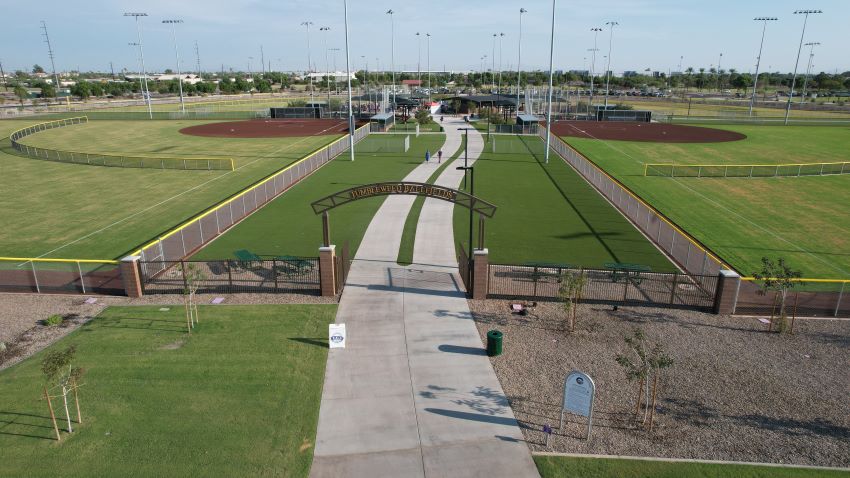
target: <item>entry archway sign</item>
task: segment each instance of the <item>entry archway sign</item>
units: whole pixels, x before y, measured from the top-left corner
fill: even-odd
[[[479,246],[483,248],[483,217],[493,218],[497,207],[490,203],[463,191],[425,183],[415,182],[382,182],[353,187],[327,196],[311,203],[314,213],[323,215],[323,238],[325,247],[330,245],[328,211],[332,209],[357,200],[373,197],[392,195],[414,195],[435,198],[451,202],[467,208],[480,215]]]

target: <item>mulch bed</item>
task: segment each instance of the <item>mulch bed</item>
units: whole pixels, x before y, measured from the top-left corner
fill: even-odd
[[[728,317],[681,310],[621,307],[617,312],[600,305],[580,305],[576,332],[567,334],[563,313],[556,303],[539,304],[528,316],[511,315],[506,300],[469,301],[483,342],[489,329],[498,329],[504,333],[504,355],[490,359],[531,449],[542,451],[743,461],[850,467],[850,415],[846,414],[850,387],[850,320],[797,320],[794,335],[769,334],[757,319]],[[633,414],[637,384],[628,382],[621,367],[615,361],[615,355],[626,351],[623,338],[640,327],[652,341],[661,341],[676,363],[663,374],[654,431],[650,433],[640,428]],[[563,431],[558,429],[564,377],[575,368],[593,377],[597,388],[591,441],[584,441],[586,419],[569,415]],[[543,424],[554,427],[549,449],[544,446]]]
[[[208,137],[235,138],[263,138],[286,137],[304,137],[322,135],[336,135],[348,133],[348,124],[346,120],[332,119],[266,119],[262,120],[230,121],[215,123],[210,123],[179,129],[180,133],[188,135]]]
[[[616,140],[646,142],[677,143],[705,143],[738,141],[746,139],[746,135],[736,132],[704,127],[658,123],[633,122],[597,121],[567,121],[554,123],[552,127],[552,132],[558,136],[562,136],[607,140]]]

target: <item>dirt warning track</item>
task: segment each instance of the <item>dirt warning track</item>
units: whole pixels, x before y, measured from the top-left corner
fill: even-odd
[[[257,119],[259,120],[231,121],[204,124],[185,128],[178,131],[182,134],[209,137],[238,138],[304,137],[322,135],[336,135],[348,133],[348,125],[346,120],[332,119]]]
[[[631,122],[593,121],[568,121],[552,124],[552,132],[558,136],[564,136],[605,140],[613,140],[670,143],[705,143],[738,141],[746,139],[746,135],[740,133],[712,128],[660,123]]]

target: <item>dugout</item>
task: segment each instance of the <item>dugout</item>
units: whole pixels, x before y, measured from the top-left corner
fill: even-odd
[[[651,122],[651,118],[652,112],[645,110],[624,110],[614,109],[613,104],[606,109],[605,106],[596,106],[596,117],[597,121],[617,121],[640,122]]]
[[[274,107],[270,108],[270,117],[274,119],[294,119],[299,118],[320,119],[322,116],[322,107],[312,106],[310,107]]]
[[[373,115],[370,119],[370,131],[375,132],[385,132],[394,124],[395,116],[393,113],[378,113],[380,114]]]

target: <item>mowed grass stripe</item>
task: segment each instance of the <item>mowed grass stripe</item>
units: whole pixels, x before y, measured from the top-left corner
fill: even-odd
[[[829,162],[846,159],[845,143],[850,139],[850,129],[838,127],[793,126],[789,127],[759,126],[724,126],[723,128],[747,134],[747,140],[729,143],[693,144],[667,144],[563,138],[708,247],[730,265],[747,276],[760,269],[760,257],[782,257],[809,278],[847,279],[850,275],[850,214],[845,205],[850,203],[850,176],[787,178],[682,178],[644,177],[642,164],[651,162],[760,164]]]
[[[194,255],[192,259],[207,260],[233,258],[235,250],[246,249],[260,255],[281,255],[316,256],[322,240],[322,218],[315,214],[310,206],[312,202],[326,196],[351,187],[376,182],[400,180],[421,163],[426,149],[434,151],[445,142],[445,134],[433,134],[411,139],[408,153],[356,153],[355,161],[351,162],[347,154],[342,155],[293,187],[288,191],[247,218]],[[339,248],[348,240],[353,257],[372,218],[385,198],[375,197],[356,201],[329,211],[331,242]]]
[[[491,263],[520,264],[526,262],[564,263],[584,267],[601,267],[608,262],[619,262],[645,264],[660,272],[672,272],[676,268],[666,257],[555,153],[551,153],[549,165],[543,163],[544,144],[538,137],[498,136],[497,152],[493,153],[489,143],[475,165],[475,195],[498,206],[495,217],[486,221],[486,246],[489,250]],[[455,241],[468,246],[468,210],[456,207],[454,215]]]
[[[47,350],[63,350],[72,343],[78,348],[76,364],[87,369],[80,392],[83,422],[57,444],[45,402],[39,400],[43,379],[39,366],[45,351],[0,373],[0,420],[5,421],[1,435],[0,476],[61,476],[72,477],[115,476],[307,476],[312,459],[326,357],[327,326],[334,320],[336,305],[240,306],[200,306],[200,322],[188,337],[182,305],[163,312],[159,306],[112,307]],[[64,419],[61,406],[55,410]]]
[[[11,155],[8,133],[32,123],[27,121],[2,121],[0,127],[0,157],[3,173],[0,177],[0,187],[4,192],[0,209],[0,250],[6,256],[35,257],[54,250],[48,257],[65,257],[87,259],[107,259],[119,257],[155,236],[189,219],[199,212],[232,195],[330,142],[336,136],[320,136],[304,138],[258,139],[255,151],[263,156],[236,158],[236,172],[212,171],[170,171],[110,168],[57,163]],[[119,144],[134,131],[145,132],[150,150],[161,148],[156,132],[171,130],[172,137],[164,142],[193,138],[176,132],[181,122],[161,121],[103,122],[97,141]],[[233,145],[230,140],[218,138],[194,138],[202,140],[204,153],[227,154]],[[58,129],[32,136],[40,140],[49,138],[49,133],[64,131]],[[61,147],[78,147],[82,144],[70,144]],[[91,122],[96,127],[102,122]]]

